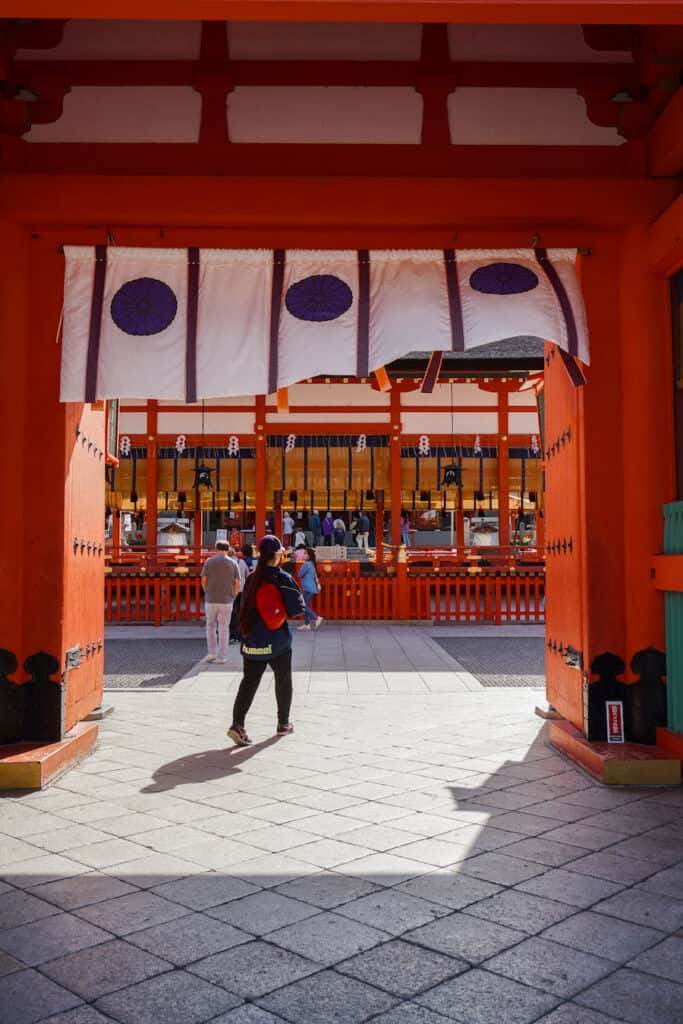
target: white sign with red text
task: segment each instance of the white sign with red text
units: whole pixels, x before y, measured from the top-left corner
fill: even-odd
[[[608,743],[624,743],[625,739],[624,734],[624,726],[623,701],[606,701],[607,737]]]

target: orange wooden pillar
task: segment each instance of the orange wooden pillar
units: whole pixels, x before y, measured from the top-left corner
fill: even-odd
[[[12,652],[19,664],[14,679],[21,683],[27,679],[24,661],[40,651],[54,658],[53,680],[63,678],[65,689],[64,730],[69,730],[101,701],[103,668],[104,608],[99,596],[104,588],[104,413],[87,405],[59,403],[60,349],[55,340],[63,298],[64,261],[55,246],[11,223],[0,225],[0,354],[4,371],[0,383],[0,412],[4,443],[0,447],[0,475],[13,500],[4,502],[4,520],[0,543],[0,560],[8,586],[0,587],[0,647]]]
[[[265,421],[265,396],[256,396],[255,403],[255,432],[256,436],[255,445],[255,541],[256,545],[265,532],[266,508],[267,451],[266,446]]]
[[[31,585],[24,568],[24,490],[26,437],[24,430],[29,329],[29,232],[15,224],[0,222],[0,349],[3,371],[0,375],[0,428],[2,439],[0,446],[0,477],[6,498],[3,502],[3,528],[0,532],[0,563],[3,567],[3,584],[0,588],[0,647],[15,652],[20,664],[28,653],[23,646],[24,590]]]
[[[147,437],[146,510],[146,549],[148,564],[156,555],[157,538],[158,506],[158,447],[157,440],[158,402],[150,399],[147,404]]]
[[[392,545],[397,546],[401,544],[401,437],[400,389],[394,384],[390,397],[391,401],[390,408],[391,421],[390,446],[390,468],[391,522],[390,536]]]
[[[665,645],[663,594],[652,587],[650,576],[650,557],[662,549],[663,535],[662,505],[676,498],[673,408],[673,371],[669,282],[665,277],[652,274],[648,264],[646,227],[639,227],[623,232],[620,241],[620,303],[622,423],[624,454],[622,490],[625,585],[624,597],[625,659],[628,663],[635,652],[651,645],[663,650]]]
[[[504,384],[498,392],[498,457],[497,461],[498,485],[499,539],[499,543],[502,548],[510,546],[509,481],[509,450],[508,446],[509,402],[509,393]]]

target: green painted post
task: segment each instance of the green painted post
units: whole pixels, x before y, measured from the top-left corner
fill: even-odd
[[[666,651],[667,667],[667,706],[668,728],[675,732],[683,733],[683,593],[667,592],[665,598]],[[683,502],[674,502],[664,506],[664,554],[683,554]]]

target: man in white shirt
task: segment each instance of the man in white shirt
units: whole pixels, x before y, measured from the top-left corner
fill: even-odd
[[[289,512],[285,512],[283,519],[283,540],[285,548],[291,546],[292,535],[295,525],[294,521]]]

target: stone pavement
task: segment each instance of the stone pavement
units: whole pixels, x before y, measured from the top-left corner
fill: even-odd
[[[272,688],[266,679],[248,722],[255,746],[232,753],[224,739],[238,666],[200,666],[168,692],[110,692],[116,713],[103,724],[99,748],[44,793],[10,794],[0,801],[0,1020],[5,1024],[284,1024],[601,1024],[681,1024],[683,1020],[683,790],[604,790],[545,744],[543,723],[532,714],[538,690],[471,687],[446,662],[434,669],[422,629],[362,627],[355,639],[369,638],[381,672],[355,671],[345,660],[345,680],[328,682],[335,645],[303,633],[295,639],[301,675],[297,675],[293,736],[275,739]]]

